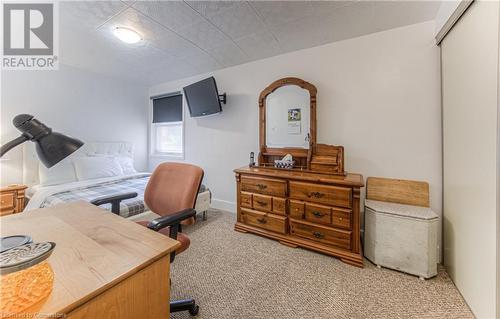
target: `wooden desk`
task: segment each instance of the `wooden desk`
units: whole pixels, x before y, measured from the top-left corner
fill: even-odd
[[[20,234],[30,235],[34,241],[51,241],[57,243],[54,251],[48,260],[54,272],[54,285],[52,293],[45,302],[32,311],[48,317],[85,318],[169,318],[169,253],[179,247],[180,243],[123,218],[84,202],[77,202],[1,217],[0,222],[1,236]]]

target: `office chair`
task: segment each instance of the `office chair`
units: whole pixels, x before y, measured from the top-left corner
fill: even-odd
[[[173,262],[176,255],[182,252],[188,248],[190,244],[190,239],[182,231],[181,223],[188,223],[193,220],[196,213],[194,209],[197,196],[203,177],[204,173],[202,169],[194,165],[179,163],[161,163],[154,171],[150,178],[145,190],[144,199],[146,204],[150,210],[161,216],[151,221],[140,221],[138,223],[149,228],[179,241],[181,245],[177,250],[171,253],[169,261]],[[184,299],[186,300],[170,301],[170,312],[188,311],[192,316],[196,316],[199,312],[199,308],[194,299]],[[119,207],[119,201],[130,197],[133,193],[103,198],[99,198],[90,202],[96,205],[100,205],[110,203],[115,207]]]

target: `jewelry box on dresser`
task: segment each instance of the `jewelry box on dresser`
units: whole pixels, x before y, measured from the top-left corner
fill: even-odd
[[[337,257],[346,263],[363,267],[363,257],[360,239],[360,190],[364,185],[363,177],[359,174],[345,173],[344,168],[344,147],[316,143],[316,88],[312,84],[297,78],[284,78],[274,82],[262,91],[259,98],[259,148],[258,165],[235,169],[237,193],[237,220],[234,230],[252,233],[274,239],[287,246],[294,247],[302,247]],[[292,155],[294,161],[292,169],[274,168],[275,160],[279,160],[288,154]]]

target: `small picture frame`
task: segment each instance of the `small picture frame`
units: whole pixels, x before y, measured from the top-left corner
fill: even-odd
[[[296,135],[301,134],[301,109],[299,108],[289,108],[288,111],[288,121],[287,130],[288,134],[291,134]]]
[[[301,120],[301,109],[299,108],[291,108],[289,109],[288,110],[288,122],[300,122]]]

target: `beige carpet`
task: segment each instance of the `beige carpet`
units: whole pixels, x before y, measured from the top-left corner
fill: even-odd
[[[196,299],[200,306],[199,318],[474,318],[470,311],[445,271],[441,270],[437,277],[423,282],[416,277],[385,269],[379,269],[366,260],[364,269],[347,265],[334,258],[302,249],[285,247],[277,242],[250,234],[242,234],[233,230],[235,214],[213,210],[208,212],[208,219],[184,229],[191,239],[191,247],[176,258],[172,267],[172,298],[177,299],[191,296]],[[188,313],[173,314],[171,318],[189,318]]]

